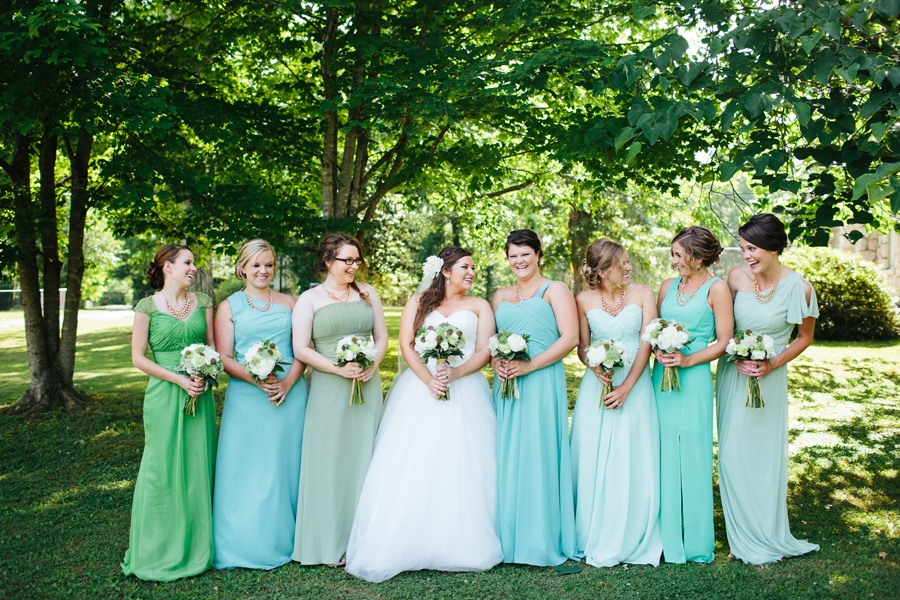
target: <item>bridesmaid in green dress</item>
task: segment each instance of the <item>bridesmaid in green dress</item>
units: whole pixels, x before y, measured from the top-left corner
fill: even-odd
[[[529,336],[529,361],[494,359],[490,362],[497,376],[493,381],[494,403],[497,409],[498,530],[505,562],[554,567],[575,556],[575,530],[572,476],[568,436],[568,401],[562,360],[578,343],[578,324],[575,300],[565,284],[545,279],[540,271],[541,241],[532,230],[517,230],[509,234],[505,248],[510,267],[518,280],[517,284],[497,290],[492,301],[498,328]],[[500,399],[500,381],[517,376],[521,397],[513,401]]]
[[[749,264],[730,270],[728,284],[734,297],[734,314],[736,329],[748,329],[774,337],[777,356],[767,361],[745,361],[727,362],[718,368],[716,386],[719,451],[719,484],[728,541],[732,555],[748,563],[765,564],[818,550],[819,546],[794,538],[790,531],[786,500],[788,472],[788,420],[787,363],[801,354],[812,342],[818,309],[814,290],[806,280],[780,263],[779,256],[787,244],[784,226],[773,214],[754,215],[738,232],[742,255]],[[745,407],[747,376],[758,379],[765,406],[761,408]],[[789,340],[796,325],[798,333],[794,341]]]
[[[359,243],[353,238],[340,233],[327,236],[320,244],[318,251],[319,269],[326,275],[323,284],[302,293],[292,313],[294,357],[311,367],[311,379],[302,444],[298,506],[292,559],[304,565],[328,564],[334,566],[343,565],[348,542],[359,498],[372,454],[375,436],[381,418],[383,399],[378,367],[386,352],[388,344],[387,329],[381,304],[373,286],[355,281],[356,274],[363,264]],[[377,349],[375,364],[364,369],[355,361],[338,368],[335,364],[335,344],[347,335],[372,336]],[[362,382],[365,404],[350,405],[352,379]]]
[[[145,446],[134,494],[129,545],[122,567],[124,573],[144,580],[167,581],[199,574],[211,567],[213,562],[212,499],[213,466],[216,447],[215,411],[212,390],[204,390],[205,382],[196,382],[187,376],[176,372],[182,348],[200,342],[214,347],[212,302],[207,295],[187,292],[196,271],[192,252],[185,246],[168,244],[160,248],[146,273],[150,285],[161,291],[140,301],[135,308],[132,353],[134,366],[150,376],[143,411]],[[188,395],[198,396],[195,416],[185,415],[183,408]],[[146,357],[148,343],[153,353],[153,361]]]
[[[671,243],[672,266],[680,275],[663,282],[658,294],[657,305],[660,317],[683,322],[694,340],[682,350],[667,354],[658,351],[653,377],[660,433],[660,500],[663,553],[668,563],[712,562],[714,549],[712,472],[713,454],[713,388],[710,363],[722,356],[733,331],[732,298],[726,283],[710,274],[708,269],[717,263],[723,248],[718,239],[708,228],[692,226],[680,230]],[[668,392],[659,391],[664,366],[678,367],[681,390]]]

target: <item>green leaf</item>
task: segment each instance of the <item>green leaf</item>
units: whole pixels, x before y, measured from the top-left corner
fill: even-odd
[[[623,127],[616,135],[614,141],[614,148],[617,150],[627,141],[633,137],[635,130],[631,127]]]
[[[890,201],[891,210],[894,215],[900,214],[900,186],[894,186],[894,192],[891,196]]]
[[[752,93],[743,104],[750,114],[751,118],[755,118],[761,114],[764,108],[765,104],[764,100],[761,94],[757,93]]]
[[[798,118],[798,121],[801,126],[804,127],[809,123],[810,118],[811,108],[808,104],[798,101],[793,104],[793,107]]]
[[[642,6],[637,2],[632,3],[632,11],[637,21],[641,21],[647,17],[655,13],[657,9],[656,5],[646,6]]]
[[[877,174],[870,173],[857,178],[855,181],[851,200],[856,200],[861,197],[863,193],[865,193],[868,186],[880,178]]]
[[[828,23],[826,23],[824,27],[826,32],[831,38],[835,40],[839,40],[841,36],[841,24],[839,20],[835,20]]]
[[[857,76],[859,65],[854,63],[847,68],[837,68],[835,72],[844,79],[847,83],[851,84],[855,83]]]
[[[730,101],[723,112],[721,119],[723,133],[728,133],[734,120],[737,108],[737,99]]]
[[[677,34],[673,34],[668,37],[670,47],[670,51],[675,59],[680,59],[689,48],[689,44],[685,38]]]
[[[626,164],[630,163],[639,152],[640,152],[642,145],[640,142],[633,142],[629,148],[628,152],[626,156]]]
[[[807,55],[810,55],[815,47],[818,43],[824,34],[824,31],[818,31],[811,35],[805,36],[800,37],[799,40],[802,48]]]
[[[735,163],[729,162],[723,162],[720,166],[720,181],[725,182],[729,181],[737,172],[741,170],[741,166]]]
[[[887,78],[890,82],[894,88],[900,87],[900,67],[896,67],[887,71]]]
[[[871,203],[875,203],[890,195],[894,190],[889,186],[880,186],[873,184],[866,188],[868,198]]]
[[[667,78],[659,74],[658,79],[658,84],[661,91],[663,92],[667,91],[671,84],[671,81]]]

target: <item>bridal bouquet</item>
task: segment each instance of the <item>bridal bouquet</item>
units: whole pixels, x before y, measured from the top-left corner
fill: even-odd
[[[177,370],[183,372],[196,381],[205,380],[207,385],[211,387],[217,387],[217,376],[224,371],[223,363],[218,352],[210,346],[198,343],[187,346],[181,352],[181,359]],[[189,395],[184,406],[184,413],[195,417],[197,397]],[[208,388],[204,387],[204,391]]]
[[[491,356],[509,360],[529,360],[528,347],[529,335],[521,335],[504,330],[492,336],[489,340],[488,346]],[[501,386],[501,399],[513,401],[520,398],[520,394],[516,376],[502,381]]]
[[[729,356],[728,361],[745,360],[764,360],[768,363],[770,358],[775,357],[774,340],[771,336],[756,333],[748,329],[737,331],[726,347],[726,352]],[[744,406],[755,408],[760,408],[765,406],[760,389],[758,379],[754,377],[747,377],[747,399]]]
[[[670,319],[656,318],[647,325],[641,337],[643,341],[665,353],[669,353],[681,349],[692,341],[688,330],[684,324]],[[668,392],[675,390],[681,391],[677,367],[664,367],[661,383],[659,391]]]
[[[599,366],[603,366],[607,377],[612,378],[613,374],[613,369],[617,367],[623,367],[629,362],[625,355],[626,349],[622,343],[610,340],[602,340],[593,343],[585,348],[586,359],[589,367],[594,368]],[[602,383],[600,395],[600,407],[603,408],[603,398],[612,391],[612,385],[609,383]]]
[[[431,358],[435,358],[438,365],[447,363],[449,358],[463,356],[462,347],[465,343],[465,336],[459,328],[445,322],[435,326],[420,327],[416,334],[414,348],[425,363]],[[449,400],[449,389],[442,399]]]
[[[266,340],[251,344],[244,356],[242,364],[246,372],[252,376],[254,382],[265,381],[270,374],[276,374],[284,372],[283,365],[289,365],[290,362],[282,359],[280,351],[275,343],[270,340]],[[277,404],[273,401],[273,405]]]
[[[348,336],[339,340],[335,346],[336,366],[343,366],[351,362],[358,362],[364,371],[375,362],[377,351],[373,340],[366,336]],[[350,404],[364,404],[365,402],[362,386],[359,380],[354,378],[352,382]]]

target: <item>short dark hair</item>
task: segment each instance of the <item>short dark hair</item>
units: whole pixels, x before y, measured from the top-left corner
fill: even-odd
[[[784,225],[774,214],[768,213],[754,215],[742,226],[737,230],[740,237],[760,248],[781,254],[788,245],[788,239]]]
[[[542,242],[536,233],[529,229],[521,229],[510,232],[506,238],[505,247],[505,252],[508,257],[509,246],[513,245],[530,247],[534,251],[538,258],[539,267],[543,255]]]

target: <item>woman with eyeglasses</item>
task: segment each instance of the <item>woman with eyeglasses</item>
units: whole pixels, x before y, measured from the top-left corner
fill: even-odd
[[[341,233],[325,236],[318,248],[319,270],[326,275],[322,284],[303,293],[295,305],[292,318],[294,356],[311,368],[310,386],[302,441],[298,507],[292,559],[304,565],[324,564],[342,567],[360,493],[371,458],[375,436],[382,413],[383,397],[378,367],[388,348],[388,335],[381,303],[373,287],[356,281],[357,273],[364,265],[359,244],[354,238]],[[337,342],[348,336],[371,337],[377,349],[375,363],[364,369],[357,361],[338,366],[335,349]],[[354,380],[361,385],[365,401],[361,404],[350,404]]]

